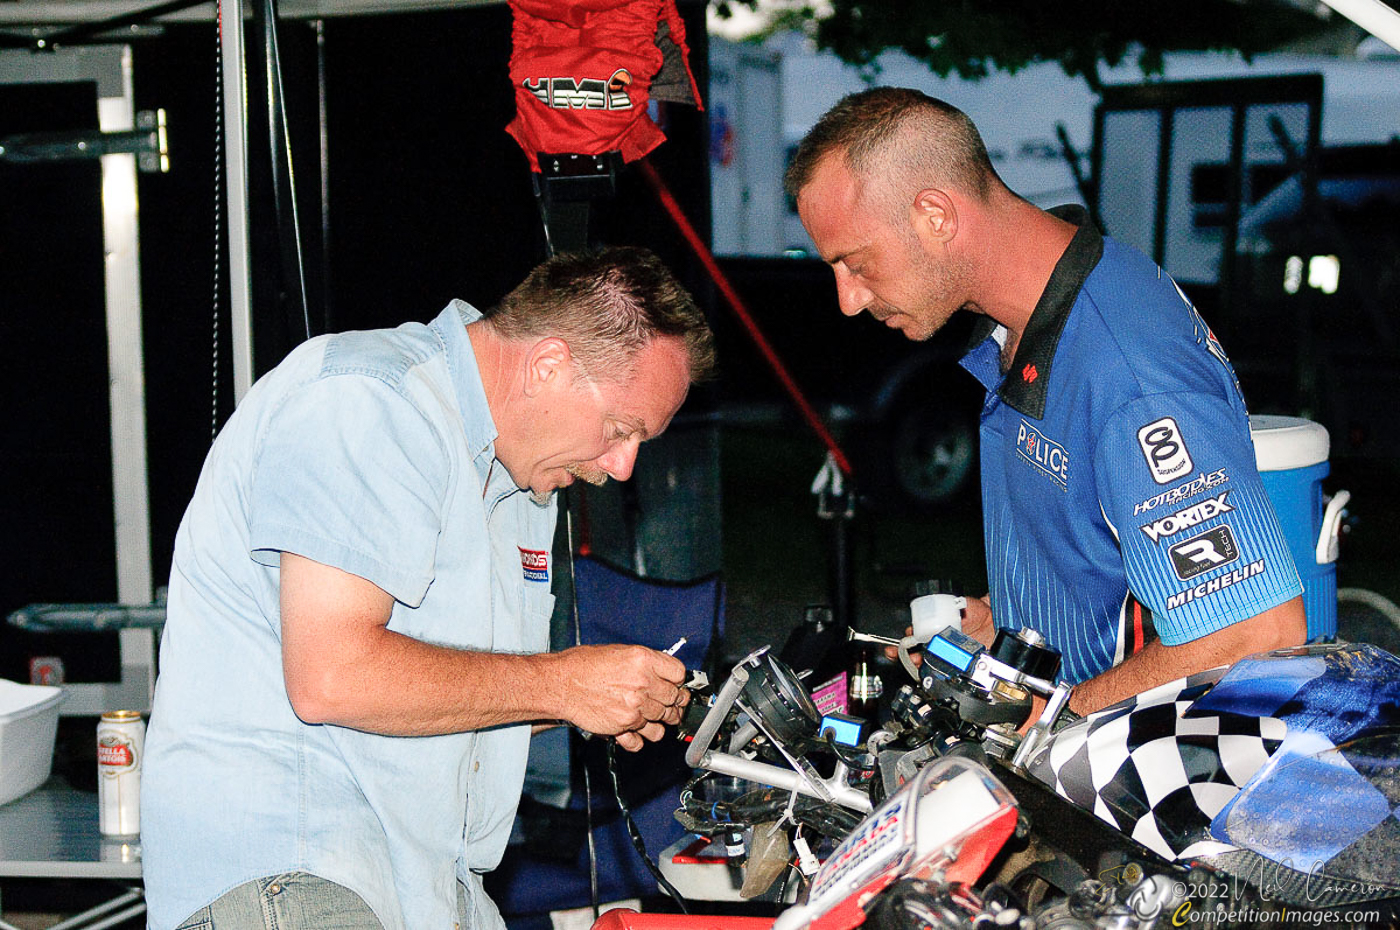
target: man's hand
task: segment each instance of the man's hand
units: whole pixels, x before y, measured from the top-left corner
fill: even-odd
[[[961,612],[961,624],[962,632],[989,648],[994,638],[996,631],[988,594],[977,598],[967,598],[965,607]],[[898,660],[898,652],[895,646],[886,646],[884,652],[886,657],[892,660]],[[923,662],[921,653],[911,651],[911,659],[917,667]],[[912,626],[906,628],[905,636],[912,635],[913,631]]]
[[[690,693],[681,686],[687,677],[687,670],[682,662],[661,652],[634,645],[577,646],[557,654],[566,693],[572,695],[565,718],[583,730],[600,735],[614,735],[621,747],[629,751],[638,751],[646,740],[657,741],[664,733],[664,725],[678,724]]]
[[[962,632],[976,640],[989,649],[995,637],[996,629],[990,603],[990,595],[986,594],[978,598],[968,598],[966,607],[963,612]]]

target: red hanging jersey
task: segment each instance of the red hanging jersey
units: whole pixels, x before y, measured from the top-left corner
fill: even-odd
[[[673,0],[510,0],[513,17],[510,77],[515,89],[516,116],[506,128],[525,152],[533,171],[539,171],[537,152],[595,155],[617,150],[627,162],[640,158],[664,141],[664,135],[646,113],[650,97],[701,104],[689,63],[684,26]]]

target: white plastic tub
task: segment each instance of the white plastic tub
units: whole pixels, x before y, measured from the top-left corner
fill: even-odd
[[[52,768],[59,705],[64,697],[59,687],[25,685],[0,679],[0,805],[15,799],[38,787],[48,778]]]

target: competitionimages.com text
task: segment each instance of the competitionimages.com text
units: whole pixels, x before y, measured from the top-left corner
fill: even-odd
[[[1234,910],[1197,908],[1189,901],[1180,905],[1172,915],[1171,924],[1176,927],[1211,925],[1226,927],[1230,926],[1263,924],[1276,925],[1288,924],[1309,925],[1339,924],[1344,925],[1377,925],[1382,921],[1379,910],[1327,910],[1295,909],[1283,907],[1271,908],[1241,908]]]

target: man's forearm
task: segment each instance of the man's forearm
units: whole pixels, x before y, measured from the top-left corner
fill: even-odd
[[[536,720],[564,719],[596,734],[618,735],[625,748],[636,748],[642,739],[659,738],[662,723],[676,724],[687,697],[680,685],[686,669],[677,659],[636,645],[579,646],[556,654],[525,655],[476,652],[430,644],[386,629],[394,604],[389,595],[367,580],[286,552],[281,559],[282,675],[293,711],[306,723],[327,723],[388,735],[433,735]]]
[[[298,715],[310,723],[328,723],[389,735],[429,735],[478,729],[498,725],[563,717],[562,686],[550,665],[557,665],[557,656],[499,654],[458,650],[425,643],[382,628],[366,638],[352,651],[343,643],[335,652],[289,684],[289,696]]]
[[[1182,645],[1166,646],[1156,639],[1117,666],[1076,686],[1070,704],[1075,713],[1086,714],[1179,678],[1210,668],[1233,663],[1247,655],[1302,643],[1306,637],[1306,622],[1301,598],[1296,598],[1260,614]]]
[[[660,736],[659,724],[676,724],[687,698],[678,684],[686,672],[679,661],[644,647],[623,645],[580,646],[558,653],[523,655],[465,651],[432,645],[382,629],[361,641],[361,655],[341,648],[333,662],[318,662],[317,684],[311,688],[303,678],[292,705],[305,722],[329,723],[386,735],[434,735],[523,722],[563,720],[595,733],[614,735],[637,730],[650,740]],[[634,748],[640,743],[634,738],[623,748]]]

